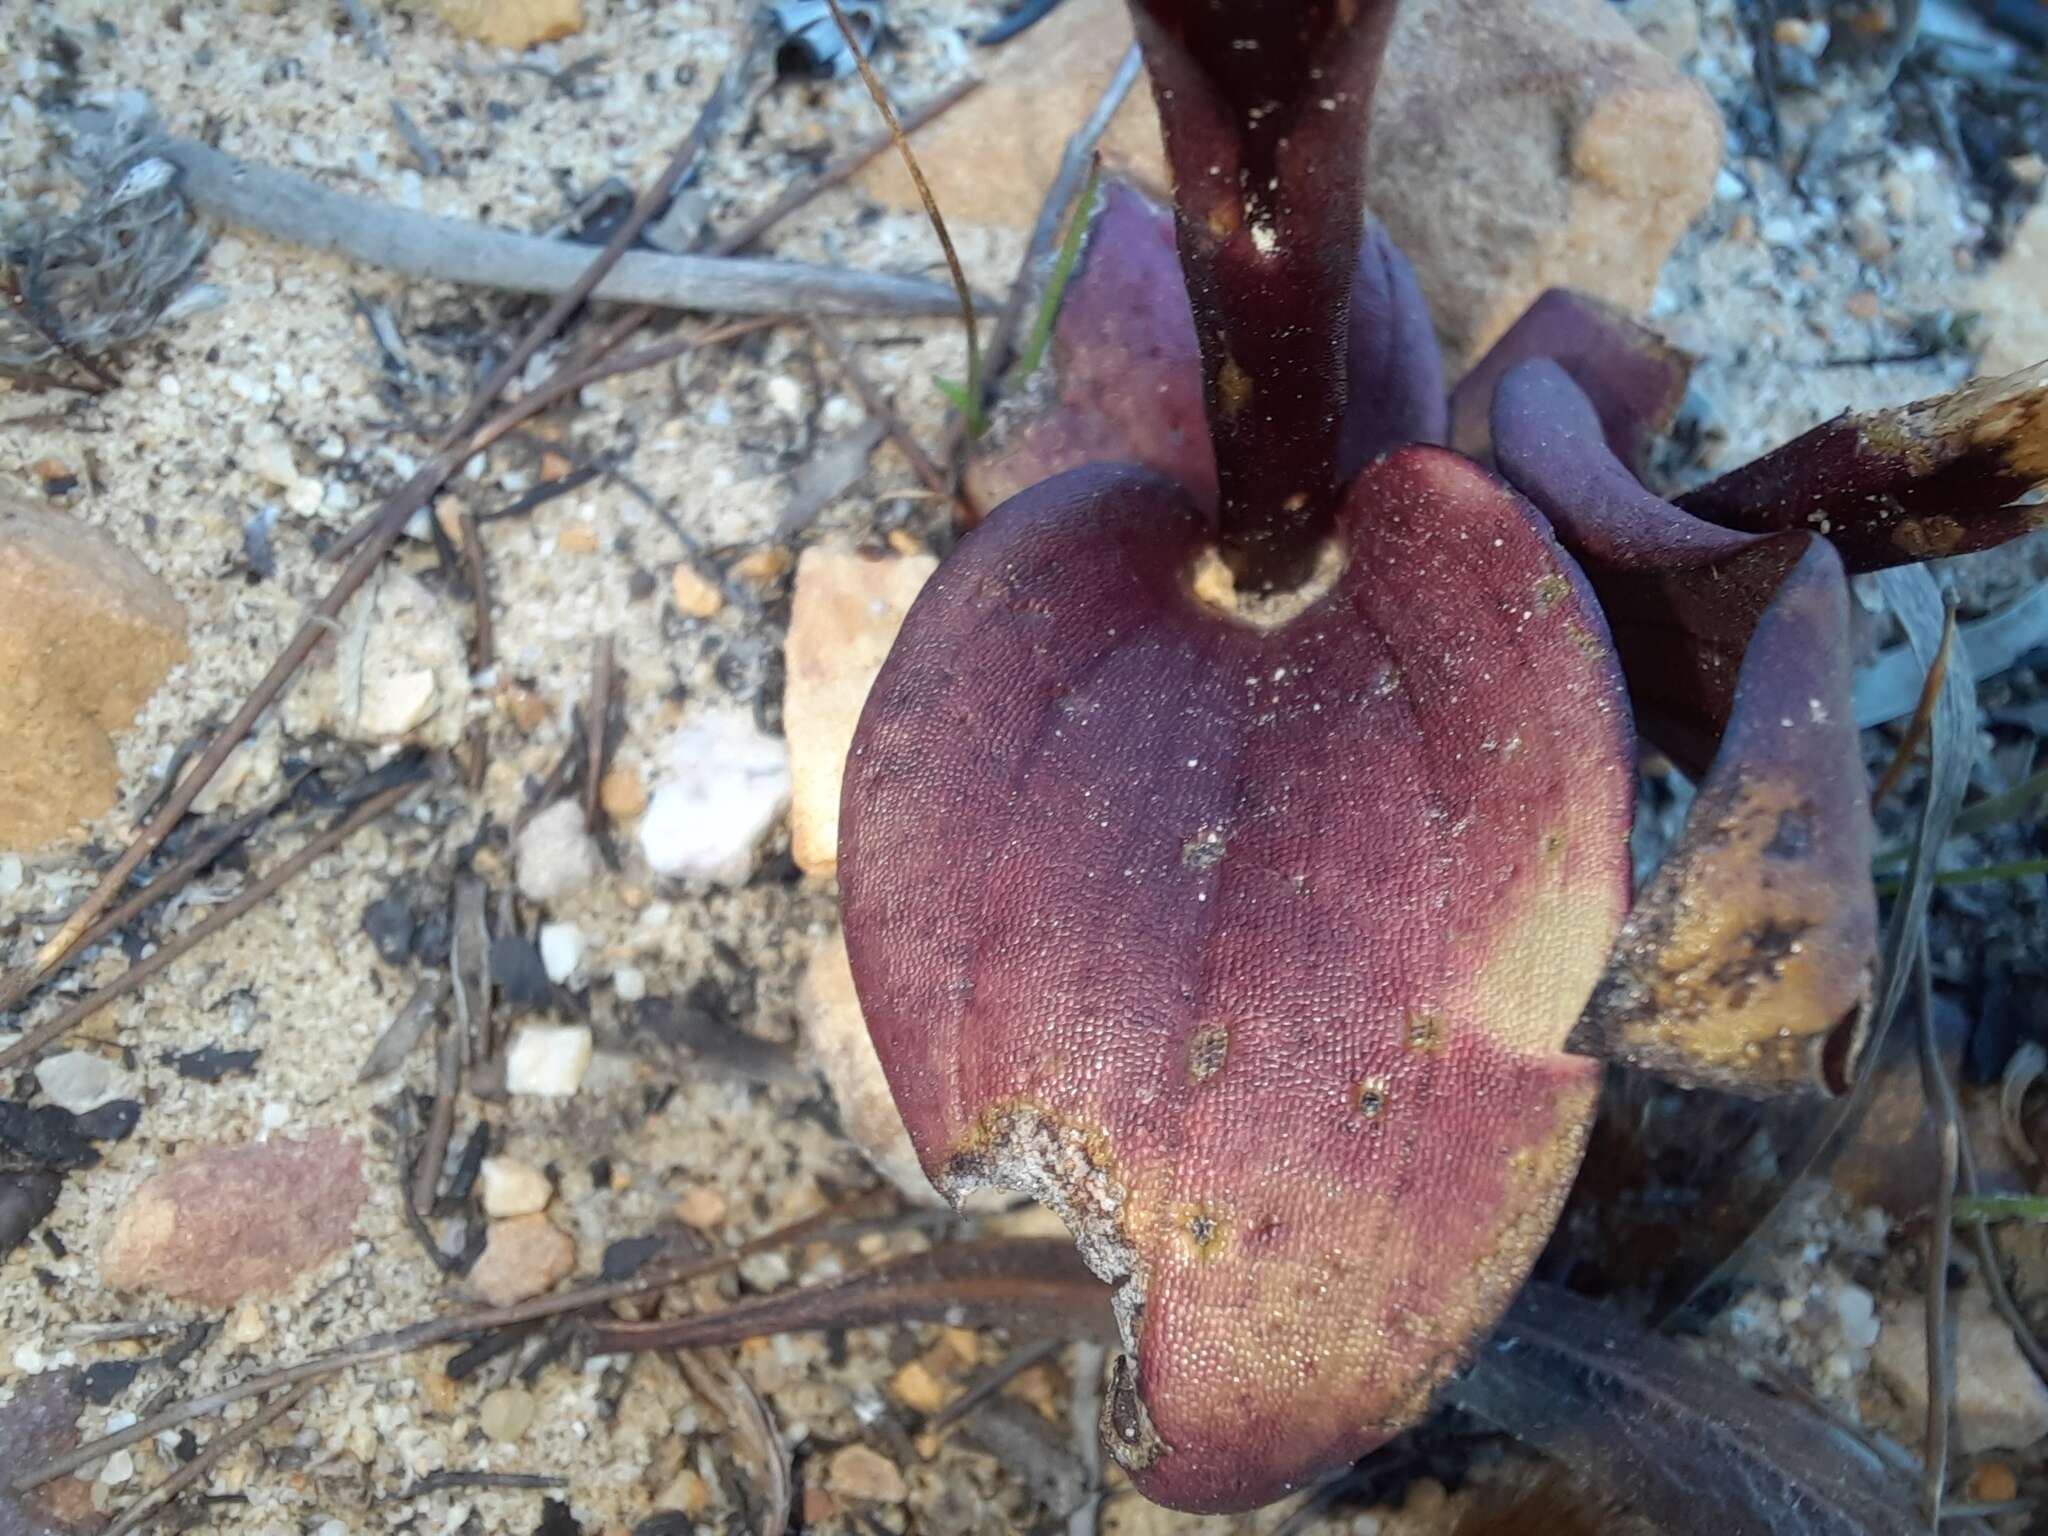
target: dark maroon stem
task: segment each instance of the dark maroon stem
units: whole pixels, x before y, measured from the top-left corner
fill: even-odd
[[[1369,110],[1396,0],[1130,0],[1150,72],[1175,181],[1178,240],[1203,359],[1208,415],[1218,464],[1220,540],[1242,583],[1267,588],[1291,586],[1306,577],[1335,511],[1339,432],[1346,402],[1349,299],[1363,233],[1364,164]]]

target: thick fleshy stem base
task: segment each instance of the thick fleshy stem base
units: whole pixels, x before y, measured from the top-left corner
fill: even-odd
[[[1396,0],[1131,0],[1139,39],[1149,65],[1176,185],[1177,236],[1203,358],[1207,412],[1219,469],[1219,541],[1242,586],[1261,589],[1286,588],[1306,579],[1331,523],[1338,491],[1337,446],[1346,401],[1350,293],[1363,234],[1364,166],[1370,108]]]

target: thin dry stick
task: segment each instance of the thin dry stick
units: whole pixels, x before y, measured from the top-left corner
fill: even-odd
[[[772,317],[733,322],[685,335],[589,364],[577,372],[553,377],[476,430],[468,442],[471,452],[480,452],[559,401],[603,380],[657,366],[698,348],[716,344],[768,328],[782,322]]]
[[[294,785],[272,797],[267,803],[241,815],[210,837],[201,840],[160,874],[107,913],[80,937],[79,949],[87,949],[119,929],[149,907],[176,894],[196,873],[252,832],[256,826],[277,812],[290,799]],[[0,1012],[12,1005],[0,999]]]
[[[972,397],[982,388],[981,355],[972,293],[941,212],[898,118],[838,0],[828,0],[834,19],[855,60],[870,97],[887,124],[891,137],[909,172],[941,247],[957,293],[966,335],[967,361],[967,387]]]
[[[843,183],[896,143],[894,131],[879,134],[833,162],[808,181],[789,189],[764,209],[712,243],[712,254],[731,255],[745,250],[787,217],[803,208],[821,194]],[[970,79],[952,86],[935,99],[901,116],[900,130],[907,135],[920,129],[980,87],[981,81]]]
[[[1016,1347],[1000,1362],[983,1373],[956,1398],[931,1417],[925,1425],[926,1430],[933,1433],[963,1418],[994,1396],[1013,1380],[1038,1363],[1054,1355],[1072,1341],[1059,1337],[1046,1337],[1035,1343]]]
[[[491,599],[486,562],[479,528],[473,513],[464,509],[459,518],[465,561],[472,593],[475,626],[471,650],[471,671],[480,672],[490,667],[494,660],[494,635],[491,614]]]
[[[554,300],[538,322],[486,378],[426,464],[340,542],[344,547],[356,547],[354,558],[227,726],[216,736],[196,766],[53,937],[38,952],[27,974],[0,986],[0,1012],[11,1008],[43,976],[74,951],[81,937],[141,864],[171,831],[338,618],[349,599],[381,561],[414,512],[424,507],[452,471],[481,447],[463,442],[482,424],[495,399],[588,296],[652,216],[668,202],[701,148],[698,127],[685,137],[661,178],[639,199],[625,221],[575,285]]]
[[[1955,605],[1952,596],[1946,606],[1943,635],[1932,666],[1928,670],[1914,714],[1886,770],[1871,793],[1870,800],[1873,809],[1893,791],[1916,756],[1931,726],[1936,703],[1946,676],[1957,627]]]
[[[666,1287],[724,1271],[752,1255],[812,1240],[835,1240],[827,1222],[836,1213],[824,1210],[707,1258],[652,1268],[631,1279],[586,1286],[508,1306],[447,1314],[388,1332],[365,1336],[332,1352],[254,1376],[218,1392],[178,1403],[13,1477],[11,1489],[26,1492],[127,1447],[198,1418],[214,1415],[240,1401],[299,1383],[316,1381],[350,1368],[496,1328],[514,1326],[656,1292]],[[854,1224],[845,1234],[850,1238],[872,1229],[870,1224]]]
[[[556,297],[536,323],[483,381],[455,423],[443,435],[437,447],[445,453],[483,424],[495,401],[588,298],[656,213],[668,205],[683,180],[693,169],[713,124],[723,112],[730,78],[721,81],[655,183],[636,202],[626,218],[575,285]],[[336,558],[383,526],[377,515],[351,528],[331,552]],[[462,462],[479,449],[472,444],[457,462]]]
[[[452,1130],[464,1054],[464,1032],[454,1027],[443,1028],[437,1051],[436,1090],[425,1138],[414,1171],[411,1199],[415,1213],[424,1219],[433,1213]]]
[[[1067,214],[1084,188],[1101,139],[1143,72],[1142,54],[1133,42],[1088,118],[1068,141],[1059,166],[1037,216],[1025,252],[1012,283],[989,350],[991,392],[999,388],[1027,310],[1034,270],[1056,243]]]
[[[1960,1164],[1959,1115],[1936,1030],[1926,936],[1922,934],[1913,958],[1918,990],[1918,1047],[1924,1094],[1936,1117],[1939,1151],[1934,1218],[1929,1237],[1925,1315],[1925,1351],[1929,1394],[1923,1437],[1921,1499],[1922,1515],[1931,1529],[1939,1525],[1948,1464],[1949,1426],[1954,1394],[1953,1366],[1948,1349],[1948,1271],[1952,1238],[1954,1199]],[[1953,634],[1953,611],[1950,607],[1948,634]]]
[[[600,825],[600,787],[605,768],[608,730],[614,684],[614,649],[611,637],[607,634],[597,641],[586,721],[587,755],[582,797],[585,828],[594,832]]]
[[[123,996],[129,994],[204,941],[262,903],[321,857],[379,818],[419,786],[411,782],[385,791],[361,804],[352,813],[186,931],[169,940],[108,985],[74,1003],[0,1051],[0,1072],[34,1056],[43,1048]]]
[[[576,243],[398,207],[379,200],[336,191],[297,173],[240,159],[184,138],[150,140],[147,150],[177,166],[182,199],[199,212],[288,242],[415,278],[529,294],[552,294],[572,286],[584,265],[584,250]],[[922,276],[809,264],[789,260],[634,250],[625,254],[594,295],[600,299],[685,311],[749,314],[839,313],[908,316],[943,316],[951,306],[946,286]]]
[[[990,373],[985,383],[986,394],[975,402],[978,410],[992,407],[1026,310],[1033,272],[1055,243],[1064,217],[1084,186],[1100,140],[1142,72],[1142,55],[1134,42],[1087,119],[1067,142],[1057,171],[1040,208],[989,347]],[[969,422],[963,414],[955,413],[944,456],[946,464],[957,468],[966,445]]]
[[[865,370],[861,368],[852,351],[833,326],[820,319],[812,319],[810,327],[861,400],[869,414],[882,422],[891,440],[903,454],[927,489],[940,498],[954,499],[948,478],[935,461],[929,456]]]
[[[193,1459],[122,1513],[119,1519],[106,1529],[102,1536],[127,1536],[147,1524],[187,1489],[203,1480],[229,1452],[256,1436],[301,1403],[315,1384],[309,1381],[279,1395],[240,1425],[221,1430]]]

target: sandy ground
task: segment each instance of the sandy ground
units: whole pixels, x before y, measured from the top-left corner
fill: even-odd
[[[775,545],[793,470],[862,414],[800,329],[787,326],[663,370],[595,387],[556,426],[581,453],[622,451],[633,480],[688,528],[690,551],[627,488],[603,481],[487,531],[497,608],[497,668],[429,728],[440,745],[483,722],[492,763],[480,795],[446,782],[92,1025],[84,1038],[118,1059],[143,1120],[97,1169],[68,1179],[53,1217],[66,1257],[34,1241],[0,1267],[0,1399],[28,1373],[150,1348],[73,1342],[72,1324],[191,1315],[188,1308],[104,1290],[94,1260],[115,1209],[138,1182],[192,1145],[341,1127],[365,1138],[371,1188],[353,1248],[215,1338],[174,1373],[155,1369],[81,1422],[90,1435],[172,1392],[206,1392],[252,1368],[434,1313],[457,1287],[428,1263],[400,1217],[402,1170],[382,1109],[432,1083],[426,1050],[394,1080],[357,1086],[355,1071],[415,980],[379,959],[359,920],[366,904],[395,891],[430,909],[482,824],[509,825],[566,744],[598,636],[612,637],[625,689],[621,764],[645,765],[688,711],[728,703],[776,727],[786,584],[777,578],[711,620],[684,619],[668,602],[670,568],[687,556],[708,572]],[[38,459],[89,470],[65,511],[107,528],[170,583],[190,614],[192,655],[121,743],[126,801],[83,847],[33,857],[0,911],[16,951],[88,888],[94,853],[117,846],[182,744],[244,696],[329,579],[317,550],[403,476],[431,418],[460,403],[481,349],[517,333],[509,302],[388,276],[230,232],[215,241],[201,274],[220,302],[130,351],[121,390],[29,431],[0,428],[0,485],[36,499]],[[741,5],[587,0],[585,30],[512,65],[421,14],[377,6],[391,59],[371,58],[324,3],[201,3],[131,9],[84,0],[16,0],[0,21],[0,213],[72,194],[47,155],[34,102],[51,90],[140,89],[173,129],[397,203],[538,230],[609,176],[644,186],[729,60]],[[739,892],[663,889],[624,839],[619,871],[549,912],[589,937],[585,1002],[601,1051],[583,1091],[564,1104],[465,1102],[458,1139],[481,1114],[505,1151],[558,1173],[554,1218],[574,1232],[584,1276],[613,1241],[657,1230],[691,1191],[714,1188],[729,1210],[717,1233],[743,1236],[874,1182],[802,1079],[765,1086],[713,1064],[665,1061],[625,1048],[616,972],[630,966],[658,998],[708,986],[751,1036],[790,1046],[800,963],[834,917],[831,889],[796,877],[779,832],[758,876]],[[1849,189],[1802,202],[1774,167],[1734,156],[1715,204],[1672,265],[1654,315],[1699,355],[1700,450],[1670,467],[1676,479],[1731,465],[1839,409],[1931,394],[1968,371],[1967,358],[1823,370],[1819,359],[1894,349],[1909,318],[1954,307],[1987,214],[1928,146],[1883,142],[1876,117],[1851,132]],[[451,1387],[444,1349],[352,1372],[216,1476],[209,1528],[230,1531],[534,1531],[543,1495],[527,1490],[391,1495],[443,1468],[555,1473],[585,1530],[624,1530],[665,1506],[724,1529],[750,1496],[727,1424],[664,1363],[557,1365],[530,1384],[538,1415],[513,1444],[487,1439],[478,1412],[517,1357]],[[1034,1516],[1018,1475],[952,1437],[922,1466],[903,1437],[888,1379],[912,1353],[977,1346],[922,1331],[776,1339],[740,1356],[812,1484],[832,1447],[867,1439],[903,1464],[910,1500],[857,1506],[872,1528],[953,1532],[1018,1530]],[[714,224],[729,224],[875,125],[857,83],[760,90],[735,118],[703,173]],[[1884,1223],[1843,1207],[1817,1213],[1729,1333],[1736,1349],[1791,1360],[1853,1410],[1868,1357],[1777,1302],[1864,1273]],[[938,271],[925,224],[837,192],[782,228],[776,254],[866,267]],[[960,371],[958,331],[939,323],[849,325],[914,431],[936,443],[943,402],[927,381]],[[799,538],[936,538],[940,515],[887,445]],[[891,83],[915,100],[973,67],[969,39],[995,8],[935,0],[892,6]],[[368,767],[379,750],[304,737],[304,708],[266,721],[235,802],[256,804],[295,755]],[[447,500],[479,514],[508,502],[540,476],[545,441],[504,445],[454,482]],[[402,646],[460,651],[468,608],[440,586],[430,545],[408,541],[387,584],[424,580],[426,618]],[[1340,1512],[1311,1529],[1360,1532],[1443,1529],[1441,1490],[1421,1489],[1408,1514]],[[1726,6],[1713,4],[1697,72],[1724,99],[1745,89]],[[255,1073],[207,1085],[178,1076],[162,1055],[213,1045],[262,1051]],[[1105,1515],[1113,1530],[1268,1529],[1275,1515],[1237,1522],[1168,1518],[1120,1498]],[[95,1483],[95,1503],[123,1502],[176,1465],[167,1446],[139,1447],[127,1487]],[[274,576],[246,572],[243,524],[263,506],[277,507]],[[819,1252],[749,1267],[748,1288],[832,1273],[844,1260]],[[1013,233],[956,230],[971,264],[993,275],[1015,262]],[[402,101],[451,169],[424,177],[390,116]],[[363,304],[390,312],[408,371],[391,370],[362,318]],[[79,987],[108,979],[127,963],[112,949],[74,973]],[[1858,255],[1858,219],[1882,230],[1883,260]],[[1049,1403],[1066,1389],[1049,1367],[1026,1384]],[[50,405],[0,393],[0,417]],[[817,1529],[862,1528],[820,1506]],[[546,73],[589,60],[564,90]]]

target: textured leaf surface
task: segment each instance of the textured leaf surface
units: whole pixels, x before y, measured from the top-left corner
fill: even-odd
[[[1348,1460],[1413,1420],[1518,1286],[1556,1217],[1593,1106],[1598,1068],[1561,1051],[1615,936],[1626,900],[1632,732],[1601,621],[1576,573],[1529,507],[1469,463],[1439,449],[1406,448],[1368,469],[1340,506],[1341,569],[1321,599],[1270,629],[1224,616],[1193,595],[1206,521],[1183,491],[1137,469],[1083,469],[1015,498],[964,543],[918,599],[870,697],[845,779],[840,864],[849,948],[865,1014],[924,1167],[942,1190],[993,1182],[1024,1189],[1060,1208],[1096,1271],[1115,1280],[1135,1365],[1118,1374],[1107,1407],[1113,1447],[1148,1497],[1201,1510],[1252,1507]]]
[[[1833,547],[1808,533],[1744,534],[1702,523],[1646,492],[1606,447],[1592,405],[1556,363],[1542,360],[1512,370],[1496,395],[1493,435],[1503,472],[1541,508],[1585,567],[1606,611],[1646,728],[1695,771],[1708,764],[1680,841],[1635,903],[1601,985],[1573,1037],[1574,1048],[1654,1070],[1676,1081],[1756,1093],[1845,1088],[1870,1002],[1875,962],[1875,900],[1868,873],[1873,835],[1851,704],[1846,581]]]

